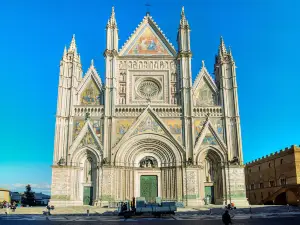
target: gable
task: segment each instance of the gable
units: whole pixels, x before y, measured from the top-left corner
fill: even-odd
[[[80,98],[80,104],[83,105],[100,105],[100,90],[94,80],[95,79],[90,79],[82,92],[81,91]]]
[[[114,151],[120,148],[122,144],[132,137],[135,136],[142,134],[151,134],[149,133],[155,134],[162,135],[168,138],[178,145],[178,146],[183,147],[180,143],[164,123],[150,107],[149,105],[144,111],[132,125],[125,133],[120,140],[114,147]]]
[[[125,53],[125,55],[172,55],[160,39],[149,25],[146,25],[139,33],[132,43],[129,48]]]
[[[72,144],[70,148],[70,154],[72,154],[75,150],[79,148],[79,147],[90,146],[97,147],[95,148],[101,150],[104,148],[103,147],[99,139],[102,136],[100,135],[99,137],[98,129],[97,129],[100,122],[87,120],[84,125],[78,133],[78,129],[77,132],[76,137]],[[76,128],[73,129],[76,130]],[[75,123],[75,125],[74,128],[76,125]]]
[[[203,123],[203,126],[201,130],[195,138],[195,148],[194,148],[196,152],[199,151],[200,146],[204,145],[215,145],[221,147],[224,151],[226,150],[226,146],[223,141],[218,134],[209,118],[206,118],[206,121],[200,120],[202,121],[197,121],[198,126],[201,126]]]
[[[120,56],[169,56],[176,57],[176,51],[172,44],[168,40],[157,25],[149,15],[147,15],[136,29],[135,31],[122,47],[119,53]]]

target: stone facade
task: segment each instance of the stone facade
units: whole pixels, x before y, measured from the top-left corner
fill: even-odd
[[[142,186],[141,176],[156,177],[151,182],[157,181],[157,195],[164,200],[173,200],[182,202],[186,205],[202,205],[205,199],[214,204],[223,204],[233,201],[246,205],[240,124],[235,67],[231,51],[227,51],[222,37],[220,42],[219,51],[215,59],[215,81],[210,75],[202,61],[202,67],[193,84],[191,70],[190,27],[182,8],[181,18],[178,31],[178,51],[173,47],[149,14],[145,16],[140,24],[122,48],[118,48],[118,30],[114,9],[106,27],[107,44],[104,53],[106,65],[105,83],[102,82],[92,62],[86,74],[82,76],[81,64],[74,37],[68,50],[65,49],[60,66],[60,72],[52,179],[52,202],[57,205],[80,205],[85,204],[104,205],[112,202],[140,196]]]
[[[245,171],[247,192],[247,196],[251,204],[283,204],[300,205],[300,147],[294,145],[289,148],[271,154],[246,164]]]

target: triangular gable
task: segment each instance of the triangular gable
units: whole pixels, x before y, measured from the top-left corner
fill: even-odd
[[[100,78],[98,74],[93,65],[92,63],[80,84],[79,85],[77,95],[78,93],[78,104],[89,105],[99,105],[100,103],[100,96],[102,92],[102,83]]]
[[[193,90],[195,91],[204,79],[206,80],[212,89],[216,92],[217,92],[217,87],[211,76],[207,70],[207,69],[204,64],[204,61],[202,61],[202,67],[195,80],[193,86]]]
[[[153,55],[157,56],[161,55],[162,56],[167,56],[167,55],[175,57],[176,53],[175,49],[172,45],[166,38],[163,33],[150,16],[146,15],[140,25],[126,42],[120,51],[119,56],[125,56],[127,55],[132,56],[145,55],[149,56]]]
[[[91,80],[93,80],[100,91],[102,90],[102,83],[101,79],[96,70],[93,64],[94,63],[92,63],[78,87],[78,93],[81,93],[89,82]]]
[[[88,119],[85,124],[76,138],[72,144],[70,148],[70,154],[72,154],[78,147],[82,146],[89,146],[96,147],[96,149],[99,149],[102,153],[103,147],[101,143],[98,139],[96,133],[95,133],[92,125]]]
[[[195,146],[195,154],[200,148],[200,146],[204,145],[208,146],[206,145],[220,146],[223,151],[226,151],[226,145],[218,135],[218,134],[215,130],[210,120],[207,117],[207,120],[204,125],[201,131],[196,139]]]
[[[193,85],[193,96],[194,104],[195,106],[206,105],[208,106],[215,105],[216,101],[216,97],[217,95],[218,89],[215,83],[212,78],[209,74],[203,62],[203,65],[198,75],[197,76],[195,81]],[[214,100],[211,95],[215,96]],[[205,96],[205,93],[207,93],[207,96]],[[204,92],[204,94],[199,92]]]
[[[116,150],[119,149],[122,144],[131,137],[137,135],[145,133],[149,133],[165,135],[175,143],[182,148],[184,148],[174,137],[171,133],[167,127],[163,122],[150,107],[149,105],[144,111],[138,118],[124,135],[115,147]]]

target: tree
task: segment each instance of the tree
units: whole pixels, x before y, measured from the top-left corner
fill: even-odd
[[[26,191],[24,193],[22,197],[22,204],[32,206],[36,204],[35,202],[35,198],[34,194],[31,190],[31,186],[28,184],[26,187]]]

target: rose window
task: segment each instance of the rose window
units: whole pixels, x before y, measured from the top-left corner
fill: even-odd
[[[137,91],[139,95],[145,98],[151,98],[155,97],[159,94],[160,90],[160,86],[155,81],[149,80],[145,80],[138,84]]]

